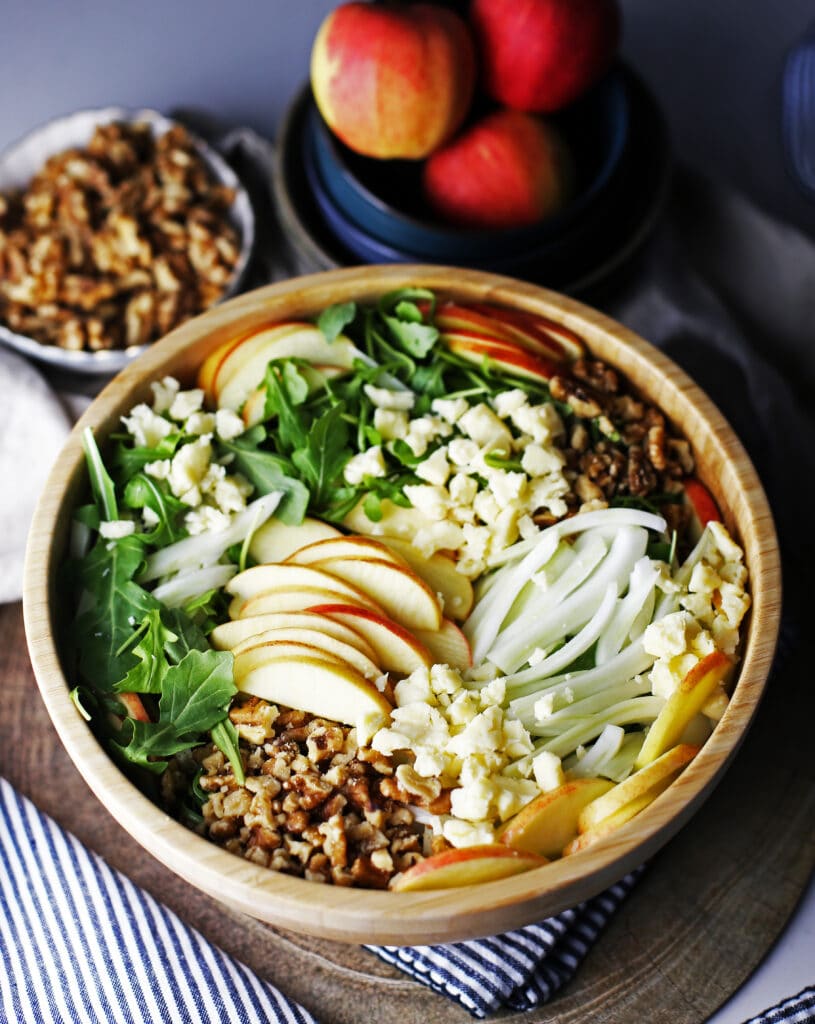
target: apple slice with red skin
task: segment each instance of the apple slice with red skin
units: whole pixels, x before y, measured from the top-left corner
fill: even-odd
[[[217,650],[231,650],[246,640],[271,630],[282,629],[301,629],[314,630],[353,646],[372,661],[376,661],[376,654],[368,642],[354,629],[328,616],[309,611],[295,611],[291,612],[277,612],[245,618],[231,620],[216,626],[209,635],[210,642]]]
[[[502,320],[493,312],[494,308],[485,304],[479,307],[461,306],[451,303],[446,303],[437,310],[433,320],[443,336],[461,331],[477,333],[487,338],[517,344],[526,350],[544,359],[562,363],[568,362],[569,357],[566,348],[556,339],[541,331],[535,332],[507,318]]]
[[[473,363],[480,366],[486,358],[501,369],[514,376],[535,380],[547,381],[562,372],[554,363],[544,360],[512,342],[490,339],[476,333],[459,330],[455,332],[445,332],[440,338],[452,352]]]
[[[473,303],[469,308],[491,318],[506,329],[515,329],[514,340],[536,352],[536,346],[542,346],[544,350],[560,354],[560,360],[571,362],[586,355],[587,349],[582,337],[567,326],[545,317],[522,310],[515,309],[483,303]],[[552,354],[551,358],[558,358],[557,354]]]
[[[242,339],[241,343],[229,351],[216,371],[212,385],[212,391],[219,406],[238,411],[252,391],[262,383],[269,361],[282,358],[301,358],[316,364],[328,364],[350,369],[357,351],[352,343],[341,334],[331,344],[314,324],[295,322],[278,324],[260,330]]]
[[[197,386],[204,391],[207,402],[215,405],[215,394],[213,385],[219,369],[228,355],[255,332],[250,331],[229,339],[219,345],[204,361],[199,370],[197,381]]]
[[[701,659],[685,676],[677,688],[670,696],[649,729],[642,747],[635,762],[635,769],[642,768],[676,745],[690,722],[702,710],[732,669],[734,663],[723,652],[716,650]]]
[[[408,541],[395,537],[382,536],[381,544],[397,554],[420,576],[433,592],[442,595],[445,615],[462,622],[469,614],[475,601],[471,581],[457,570],[455,560],[438,552],[426,557]]]
[[[470,847],[449,849],[417,863],[394,880],[390,888],[397,892],[413,892],[452,888],[499,880],[545,865],[549,862],[544,858],[531,853],[515,850],[501,844],[484,844]]]
[[[414,635],[398,623],[390,619],[383,613],[377,613],[341,602],[323,602],[311,606],[308,610],[330,617],[360,633],[373,649],[376,661],[387,671],[392,671],[407,675],[422,667],[430,667],[433,663],[433,657],[427,648],[422,645]]]
[[[366,595],[391,618],[410,630],[419,629],[435,630],[441,627],[442,615],[438,597],[411,568],[387,559],[351,556],[322,559],[311,567],[302,567],[303,571],[311,568],[336,577]]]
[[[126,708],[128,717],[136,721],[147,723],[151,720],[138,693],[131,691],[127,691],[116,694],[121,704]]]
[[[236,658],[236,684],[240,690],[276,704],[300,710],[337,722],[353,725],[372,716],[380,716],[384,724],[393,708],[377,688],[353,669],[321,657],[266,654],[264,659],[262,649],[256,649]],[[246,672],[240,667],[240,678],[237,673],[241,659],[246,659]]]
[[[308,645],[321,654],[335,658],[357,670],[366,679],[375,680],[383,675],[383,671],[374,660],[368,657],[353,645],[335,638],[320,630],[300,627],[277,627],[249,637],[240,642],[232,649],[235,657],[249,650],[274,644],[287,642]]]
[[[418,630],[414,632],[416,639],[427,648],[432,656],[434,663],[445,664],[462,671],[472,667],[472,653],[470,644],[467,638],[458,626],[449,619],[445,619],[439,631],[426,631]]]
[[[721,522],[721,516],[717,505],[710,492],[697,478],[689,477],[683,481],[685,497],[692,510],[693,514],[691,529],[691,534],[696,537],[700,536],[708,522]]]
[[[500,841],[513,848],[548,857],[559,856],[563,848],[578,833],[578,819],[586,806],[613,788],[613,782],[602,778],[585,778],[568,781],[555,789],[541,794],[524,807],[501,828],[499,835]]]

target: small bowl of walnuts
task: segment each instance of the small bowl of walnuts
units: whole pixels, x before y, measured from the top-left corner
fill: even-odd
[[[40,362],[86,374],[113,375],[146,346],[219,301],[237,293],[246,274],[254,237],[254,216],[247,192],[222,156],[180,124],[152,111],[109,108],[75,113],[38,128],[0,156],[0,341]]]

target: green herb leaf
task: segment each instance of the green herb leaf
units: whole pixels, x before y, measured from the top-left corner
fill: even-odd
[[[186,535],[186,531],[181,524],[181,516],[190,509],[158,482],[146,474],[139,472],[127,482],[124,493],[124,502],[130,508],[136,510],[150,509],[158,518],[158,523],[144,538],[152,546],[162,547],[172,543]]]
[[[329,344],[334,342],[339,335],[348,324],[352,323],[356,315],[356,305],[353,301],[339,304],[335,304],[322,311],[317,321],[317,325],[322,332]]]
[[[284,495],[275,512],[275,517],[289,525],[297,525],[302,522],[310,501],[309,489],[293,474],[294,467],[288,459],[260,447],[261,439],[266,439],[266,431],[261,427],[257,427],[233,440],[219,442],[219,448],[234,456],[232,465],[251,482],[259,494],[266,494],[280,490]]]
[[[158,606],[158,602],[133,580],[144,562],[144,543],[132,535],[115,541],[110,541],[100,538],[90,551],[77,565],[78,577],[87,597],[88,606],[76,621],[72,635],[79,648],[79,663],[82,676],[100,690],[110,690],[133,667],[133,654],[127,650],[136,629],[147,613]]]
[[[228,716],[212,728],[211,735],[213,743],[222,751],[229,761],[232,768],[234,777],[239,785],[245,785],[245,774],[239,748],[239,738],[236,728]]]
[[[163,680],[169,667],[164,651],[166,644],[177,640],[177,636],[164,626],[159,608],[155,608],[147,613],[135,635],[139,640],[129,650],[139,660],[114,687],[115,692],[161,693]]]
[[[82,442],[85,453],[92,493],[101,520],[109,521],[118,519],[118,512],[114,486],[113,482],[105,467],[91,428],[86,426],[82,434]]]
[[[331,408],[315,422],[303,447],[292,453],[292,461],[306,481],[311,493],[312,506],[317,510],[329,502],[331,485],[340,477],[352,453],[348,446],[349,430],[343,418],[344,406],[340,404]]]
[[[212,728],[227,713],[231,699],[237,691],[232,674],[233,655],[227,651],[200,651],[194,650],[189,652],[179,664],[170,668],[166,675],[159,707],[159,721],[173,724],[179,735],[204,732]]]

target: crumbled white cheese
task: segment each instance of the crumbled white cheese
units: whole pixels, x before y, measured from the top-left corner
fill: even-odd
[[[374,412],[374,419],[373,424],[375,429],[380,435],[383,441],[403,439],[407,436],[409,420],[407,412],[396,410],[376,408]]]
[[[233,411],[229,409],[218,409],[215,414],[215,433],[222,441],[229,441],[243,434],[245,430],[245,425],[243,420]]]
[[[161,415],[156,414],[147,404],[139,404],[133,408],[128,416],[121,418],[124,426],[134,439],[138,447],[154,448],[175,429],[172,423]]]
[[[101,522],[99,528],[99,532],[102,537],[106,539],[120,539],[132,535],[135,531],[135,522],[131,520],[111,520]]]
[[[383,477],[388,474],[381,447],[382,446],[373,446],[354,456],[347,462],[344,471],[344,475],[346,482],[352,485],[357,485],[362,483],[365,477]]]
[[[186,420],[195,413],[202,409],[204,398],[204,393],[202,389],[193,389],[186,391],[180,391],[176,394],[168,411],[169,416],[174,420],[178,422],[182,422]]]
[[[363,389],[366,395],[375,407],[383,409],[411,411],[415,401],[415,396],[412,390],[393,390],[366,384]]]

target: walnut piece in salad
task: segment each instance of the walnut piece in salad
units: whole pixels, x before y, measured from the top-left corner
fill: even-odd
[[[377,307],[333,306],[313,322],[273,325],[224,343],[206,359],[194,389],[169,378],[153,383],[153,401],[133,408],[104,463],[91,435],[86,440],[94,503],[76,512],[74,573],[81,602],[76,625],[77,704],[147,781],[175,815],[212,840],[258,863],[315,881],[405,890],[465,884],[527,870],[598,842],[657,798],[698,751],[724,712],[749,599],[744,557],[694,473],[690,445],[618,373],[592,357],[576,334],[540,318],[483,304],[459,305],[413,288],[382,299]]]

